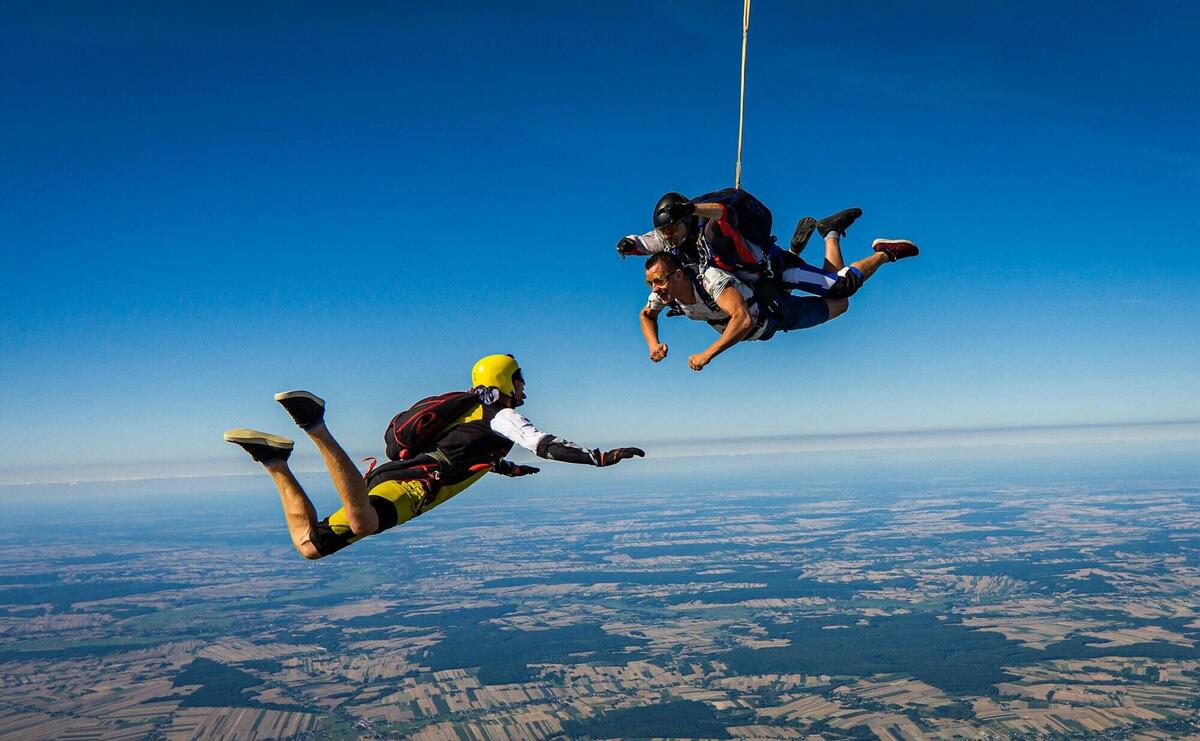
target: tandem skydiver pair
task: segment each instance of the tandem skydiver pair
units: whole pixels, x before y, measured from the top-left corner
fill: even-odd
[[[718,355],[740,341],[768,340],[777,333],[814,327],[846,313],[850,298],[884,264],[920,254],[916,243],[906,239],[874,239],[872,254],[845,266],[840,241],[862,212],[859,208],[846,209],[818,221],[808,216],[799,221],[787,251],[775,244],[770,210],[745,190],[727,188],[689,200],[677,193],[666,193],[654,207],[652,232],[624,237],[616,244],[619,255],[650,255],[645,265],[645,279],[652,292],[638,316],[651,361],[658,362],[667,356],[668,346],[659,339],[658,318],[662,310],[712,325],[721,335],[703,351],[689,356],[688,366],[699,372]],[[824,264],[820,269],[799,257],[815,229],[825,241]],[[803,291],[811,296],[792,296],[792,290]]]

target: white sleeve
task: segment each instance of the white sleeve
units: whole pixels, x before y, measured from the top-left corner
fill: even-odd
[[[543,439],[552,435],[540,431],[525,417],[511,408],[504,408],[491,419],[490,426],[493,431],[526,449],[536,454],[538,445]]]
[[[642,235],[632,236],[644,250],[650,254],[674,251],[673,247],[668,243],[657,230],[652,230]]]
[[[650,292],[645,309],[651,312],[660,312],[666,305],[658,296],[655,292]]]
[[[701,277],[702,284],[714,300],[728,287],[732,286],[748,302],[753,295],[753,290],[737,277],[725,271],[711,267],[704,271]]]

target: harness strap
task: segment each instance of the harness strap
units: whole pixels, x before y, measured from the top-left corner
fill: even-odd
[[[685,267],[683,272],[689,279],[698,298],[706,305],[709,310],[716,312],[723,311],[715,300],[701,284],[696,273],[690,269]]]
[[[377,464],[377,458],[374,456],[367,456],[360,460],[365,463],[369,461],[369,466],[367,470],[364,474],[364,479],[368,477],[375,468]]]
[[[451,466],[451,462],[447,456],[439,449],[435,448],[435,449],[425,454],[434,459],[440,468],[448,468]]]
[[[724,313],[724,309],[717,304],[715,300],[701,284],[696,274],[689,267],[684,267],[683,272],[690,280],[696,295],[711,311]],[[766,308],[766,311],[761,311],[757,323],[752,326],[751,333],[766,325],[769,319],[770,304],[764,303],[761,308]],[[676,299],[672,299],[668,305],[670,309],[669,316],[683,314],[682,304]],[[751,297],[745,301],[748,308],[758,305],[760,301],[758,291],[753,291]],[[724,326],[728,324],[728,319],[723,320],[706,320],[706,323],[715,328],[723,330]]]
[[[762,272],[770,276],[771,272],[769,250],[755,243],[747,243],[739,237],[739,245],[735,245],[740,257],[744,262],[741,266],[729,265],[710,246],[706,237],[701,232],[696,241],[701,264],[711,264],[727,272]],[[744,254],[745,244],[754,244],[763,254],[763,260],[753,260],[755,256],[747,250]],[[735,234],[741,234],[735,230]]]

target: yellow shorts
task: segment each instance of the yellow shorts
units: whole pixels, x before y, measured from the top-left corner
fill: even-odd
[[[379,527],[376,534],[408,521],[456,496],[488,472],[481,471],[458,483],[439,487],[425,479],[392,480],[381,482],[367,493],[379,519]],[[321,556],[329,555],[365,537],[352,532],[343,507],[313,527],[311,538]],[[431,501],[426,500],[430,484],[437,493]]]

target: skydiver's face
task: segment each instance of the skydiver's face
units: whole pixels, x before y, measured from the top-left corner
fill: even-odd
[[[520,375],[515,375],[513,379],[514,395],[511,397],[512,401],[512,407],[515,408],[523,405],[525,398],[524,390],[525,384]]]
[[[677,246],[681,244],[687,235],[687,226],[686,222],[681,221],[670,225],[656,229],[659,235],[669,244],[673,246]]]
[[[667,302],[673,297],[672,287],[676,283],[681,272],[677,269],[671,269],[661,265],[656,265],[646,271],[646,283],[660,300]]]

